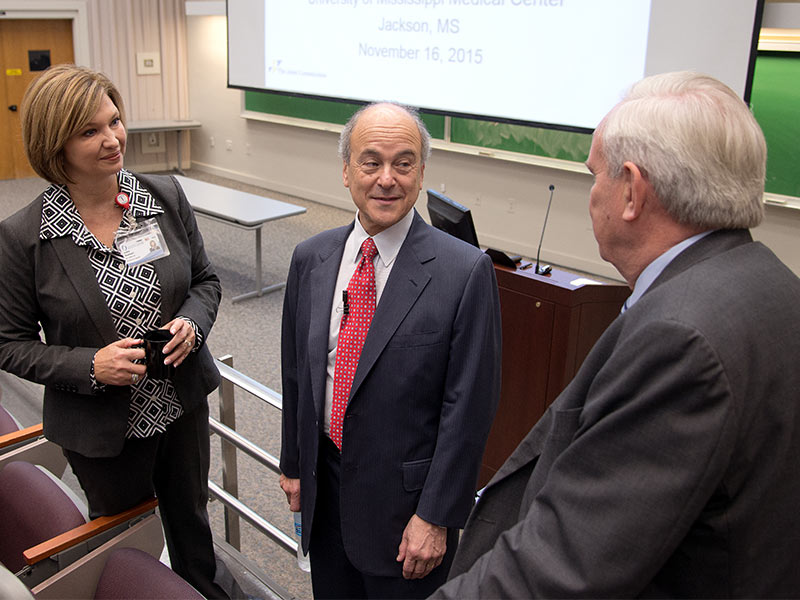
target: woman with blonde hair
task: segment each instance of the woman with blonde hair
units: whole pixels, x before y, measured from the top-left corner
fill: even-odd
[[[206,255],[191,207],[174,177],[136,175],[122,168],[126,142],[124,105],[118,89],[105,75],[73,64],[50,67],[28,87],[21,106],[24,146],[33,169],[51,185],[27,206],[0,224],[0,269],[5,284],[0,287],[0,368],[44,386],[43,420],[45,436],[62,447],[86,495],[92,517],[116,513],[157,495],[172,568],[208,598],[228,597],[214,581],[216,565],[207,513],[209,454],[207,395],[219,385],[219,375],[205,342],[215,320],[221,296],[220,282]],[[165,328],[171,336],[160,359],[171,371],[167,376],[148,377],[142,340],[146,331]]]

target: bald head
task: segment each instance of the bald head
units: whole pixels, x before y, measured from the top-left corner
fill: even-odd
[[[345,128],[340,139],[340,151],[343,162],[343,184],[349,189],[354,202],[358,209],[358,218],[365,231],[372,237],[402,220],[413,208],[423,184],[425,160],[429,151],[429,138],[423,124],[412,110],[392,103],[378,103],[366,107],[355,114]]]
[[[340,134],[338,150],[340,156],[345,163],[349,163],[352,151],[352,134],[363,117],[367,117],[373,122],[382,122],[386,123],[395,122],[401,123],[408,119],[416,129],[420,144],[420,157],[423,165],[430,156],[430,135],[418,112],[414,108],[391,102],[381,102],[366,105],[353,114]]]

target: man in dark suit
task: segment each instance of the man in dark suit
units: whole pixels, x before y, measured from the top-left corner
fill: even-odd
[[[588,204],[601,255],[616,266],[633,290],[625,309],[594,346],[577,375],[485,488],[468,522],[447,584],[432,595],[436,598],[591,597],[796,597],[800,588],[800,541],[798,456],[800,452],[800,280],[763,245],[753,241],[748,229],[762,221],[766,147],[761,130],[747,107],[734,92],[713,78],[691,73],[671,73],[643,79],[609,114],[596,129],[587,165],[595,177]]]
[[[283,393],[282,486],[293,512],[302,509],[303,548],[310,551],[313,590],[316,598],[425,597],[444,582],[459,536],[473,503],[478,468],[499,395],[500,359],[500,322],[498,294],[491,260],[477,249],[426,224],[413,208],[422,186],[425,162],[430,151],[430,136],[414,111],[383,102],[363,108],[347,124],[340,139],[344,186],[348,187],[358,210],[354,224],[317,235],[297,246],[293,256],[285,294],[282,343]],[[373,317],[363,317],[359,289],[370,288]],[[354,357],[343,342],[360,336],[363,347]]]

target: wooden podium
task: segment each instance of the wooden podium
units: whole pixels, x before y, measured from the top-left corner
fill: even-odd
[[[495,264],[502,315],[502,389],[497,413],[490,432],[479,475],[478,488],[485,485],[542,415],[548,406],[567,385],[596,341],[618,314],[624,301],[630,294],[630,289],[624,284],[573,284],[581,275],[556,269],[548,276],[535,275],[534,268],[519,271]]]

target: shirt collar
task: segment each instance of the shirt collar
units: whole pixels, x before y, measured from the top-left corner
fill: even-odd
[[[53,184],[45,190],[43,198],[42,219],[39,235],[40,239],[50,239],[68,236],[72,238],[76,245],[94,247],[98,249],[105,248],[86,227],[70,196],[66,185]],[[119,190],[127,194],[130,200],[129,212],[134,217],[148,217],[164,213],[163,209],[145,187],[129,172],[123,169],[117,174]]]
[[[690,237],[680,242],[669,249],[654,260],[644,269],[637,279],[631,296],[626,300],[623,312],[633,306],[649,288],[672,260],[689,247],[713,231],[709,230]]]
[[[395,259],[410,229],[416,209],[412,209],[398,222],[372,237],[375,243],[380,259],[385,267],[389,267]],[[345,250],[347,259],[355,263],[359,258],[360,249],[362,244],[369,236],[361,224],[357,212],[353,231],[350,237],[350,243]]]

